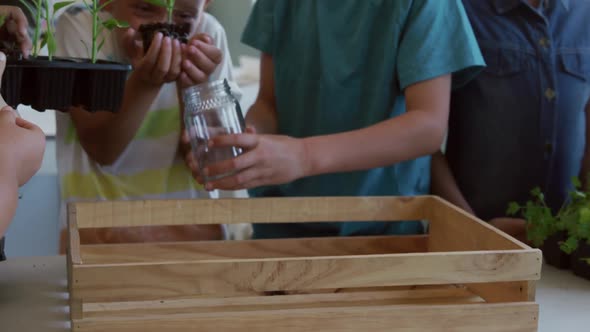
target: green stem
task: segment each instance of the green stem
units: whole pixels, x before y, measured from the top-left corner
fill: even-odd
[[[41,2],[43,0],[37,0],[35,4],[36,6],[35,29],[33,39],[33,57],[37,57],[40,50],[39,49],[40,26],[41,24],[41,11],[42,13]]]
[[[93,6],[92,15],[93,19],[92,28],[92,48],[91,53],[92,63],[96,63],[97,59],[96,60],[97,54],[97,47],[96,43],[98,36],[98,10],[97,6],[98,0],[93,0]]]
[[[173,14],[175,2],[175,0],[168,0],[167,3],[168,21],[169,24],[172,24],[173,22],[172,17],[173,19]]]
[[[49,1],[45,1],[45,18],[47,26],[47,34],[50,35],[52,34],[51,25],[52,23],[50,19],[51,18],[50,13],[50,8]],[[49,46],[48,47],[48,55],[49,61],[52,61],[53,54],[52,53]]]

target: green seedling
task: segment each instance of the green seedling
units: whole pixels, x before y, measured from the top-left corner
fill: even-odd
[[[111,18],[107,20],[101,20],[99,13],[107,6],[115,0],[110,0],[106,1],[102,4],[99,4],[99,0],[93,0],[90,2],[84,0],[85,5],[92,15],[92,41],[90,55],[92,63],[96,63],[97,59],[97,55],[104,45],[105,41],[104,35],[99,41],[99,38],[105,29],[111,31],[116,28],[128,28],[128,23]]]
[[[61,9],[74,3],[76,1],[63,1],[54,3],[53,6],[49,6],[49,1],[37,0],[33,0],[34,8],[25,0],[19,0],[35,18],[33,40],[33,51],[32,53],[34,57],[38,56],[40,50],[46,45],[50,62],[51,61],[56,51],[57,47],[54,31],[52,24],[55,18],[55,14]],[[41,28],[43,19],[47,24],[47,30],[41,37]]]
[[[544,195],[539,188],[535,188],[531,192],[533,199],[522,205],[515,202],[510,203],[507,214],[514,216],[519,214],[527,221],[527,237],[535,246],[539,246],[543,244],[548,237],[560,231],[566,231],[568,235],[567,240],[560,244],[560,249],[565,253],[570,254],[578,248],[579,244],[585,241],[590,244],[590,188],[582,189],[581,181],[576,177],[572,178],[573,189],[570,191],[568,200],[565,201],[557,213],[553,213],[546,203]]]

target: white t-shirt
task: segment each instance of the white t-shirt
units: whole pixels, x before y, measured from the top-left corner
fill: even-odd
[[[173,82],[164,85],[143,121],[136,135],[116,162],[109,166],[102,166],[90,159],[78,141],[75,128],[68,114],[57,112],[56,116],[57,130],[56,138],[58,169],[62,202],[61,211],[61,226],[65,226],[65,207],[68,202],[90,200],[188,199],[193,198],[209,198],[210,196],[193,178],[190,171],[178,151],[180,132],[180,116],[176,86]],[[81,42],[91,43],[91,16],[88,10],[82,6],[73,6],[60,16],[56,26],[57,56],[89,58],[88,46]],[[218,48],[222,50],[224,57],[222,62],[211,76],[210,80],[226,79],[233,83],[232,65],[224,29],[214,17],[205,13],[197,29],[197,33],[205,33],[211,36]],[[124,57],[118,47],[113,34],[105,30],[103,34],[105,42],[98,55],[99,59],[122,62]],[[239,98],[240,93],[235,84],[231,84],[233,93]],[[105,19],[109,13],[101,13]]]

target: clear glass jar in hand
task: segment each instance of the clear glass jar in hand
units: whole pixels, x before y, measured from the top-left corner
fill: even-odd
[[[193,154],[198,162],[201,172],[205,168],[216,163],[237,157],[242,153],[242,149],[235,147],[216,147],[210,148],[208,144],[210,139],[222,135],[243,133],[245,127],[245,123],[239,102],[232,92],[227,80],[218,80],[220,81],[209,82],[190,87],[182,91],[185,112],[184,117],[186,129],[189,135]],[[202,177],[206,183],[232,174],[222,174],[212,177]]]

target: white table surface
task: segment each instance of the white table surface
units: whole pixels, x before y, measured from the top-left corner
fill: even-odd
[[[69,332],[65,258],[56,256],[54,257],[43,257],[21,258],[0,263],[0,332]],[[568,271],[560,271],[548,266],[544,266],[541,280],[537,286],[537,301],[540,305],[540,320],[539,332],[551,332],[570,331],[574,332],[590,330],[590,281],[581,279],[576,277]]]

